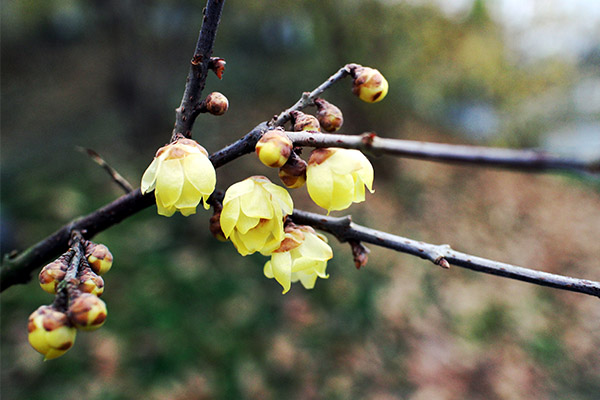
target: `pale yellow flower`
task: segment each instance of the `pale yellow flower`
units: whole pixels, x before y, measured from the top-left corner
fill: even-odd
[[[324,208],[329,212],[333,210],[344,210],[354,203],[365,201],[365,185],[371,193],[375,192],[372,188],[374,176],[373,167],[367,158],[358,150],[335,148],[325,148],[323,149],[316,149],[312,152],[308,163],[306,183],[309,195],[316,204]]]
[[[333,257],[332,249],[327,243],[326,237],[317,233],[310,226],[297,226],[291,225],[286,228],[285,237],[280,247],[271,254],[271,260],[266,262],[264,269],[264,273],[267,278],[274,278],[282,285],[284,294],[289,291],[292,282],[300,281],[306,289],[312,289],[315,284],[317,277],[328,279],[326,272],[327,261]]]
[[[159,149],[154,159],[143,175],[141,185],[141,192],[145,193],[155,190],[155,196],[159,215],[171,216],[178,210],[185,216],[194,214],[199,201],[203,200],[205,209],[209,208],[207,200],[214,190],[216,183],[216,172],[208,157],[207,151],[194,140],[184,138],[176,141]]]
[[[49,306],[41,306],[30,315],[28,322],[28,338],[29,342],[33,348],[45,356],[45,360],[53,359],[61,356],[73,346],[76,335],[76,329],[70,325],[67,315],[54,309]]]
[[[284,236],[283,224],[285,216],[291,214],[293,210],[293,203],[290,195],[285,189],[272,183],[265,176],[253,176],[235,184],[228,188],[224,197],[220,220],[221,228],[225,237],[231,240],[240,254],[244,256],[258,251],[266,255],[278,248]]]

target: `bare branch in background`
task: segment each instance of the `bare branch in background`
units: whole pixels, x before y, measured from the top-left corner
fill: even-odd
[[[360,135],[326,134],[306,131],[304,132],[286,132],[287,136],[298,146],[323,147],[337,147],[357,149],[367,153],[377,154],[386,154],[409,158],[432,161],[457,163],[513,169],[529,172],[537,172],[551,170],[563,170],[588,173],[600,173],[600,158],[593,160],[587,160],[563,157],[533,150],[523,150],[437,143],[383,138],[379,137],[373,133],[367,133]]]
[[[366,242],[416,256],[430,261],[445,268],[451,264],[476,271],[555,288],[600,297],[600,282],[574,278],[511,265],[455,251],[448,245],[435,245],[418,241],[372,229],[353,223],[349,216],[338,218],[331,217],[295,209],[291,217],[295,223],[309,225],[332,234],[340,241]]]
[[[126,194],[134,190],[131,184],[121,175],[104,160],[98,153],[91,149],[86,149],[82,147],[77,147],[78,150],[85,153],[95,162],[105,170],[106,170],[116,184],[118,185],[123,189]]]

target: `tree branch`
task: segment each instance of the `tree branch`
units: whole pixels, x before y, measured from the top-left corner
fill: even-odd
[[[176,119],[172,135],[172,141],[178,134],[190,138],[193,125],[196,118],[200,113],[199,108],[202,101],[202,90],[204,89],[208,72],[217,31],[220,21],[225,0],[208,0],[204,12],[204,16],[195,51],[191,63],[181,104],[176,110]]]
[[[476,271],[555,288],[600,297],[600,282],[573,278],[521,267],[482,258],[453,250],[449,245],[435,245],[418,241],[372,229],[353,223],[350,216],[336,218],[295,209],[291,217],[295,223],[309,225],[332,234],[341,242],[352,241],[366,242],[416,256],[430,261],[443,267],[445,261],[451,264]]]
[[[360,135],[327,134],[315,132],[286,132],[287,136],[298,146],[323,147],[338,147],[356,149],[369,153],[378,154],[387,154],[410,158],[432,161],[457,163],[514,169],[530,172],[535,172],[551,170],[564,170],[589,173],[600,173],[600,158],[591,161],[558,156],[533,150],[519,150],[511,149],[449,144],[382,138],[372,133],[367,133]]]
[[[356,64],[346,64],[319,86],[311,92],[305,92],[297,102],[291,107],[276,116],[268,123],[269,127],[274,127],[281,126],[291,119],[291,114],[295,111],[300,111],[308,106],[314,104],[314,100],[322,94],[326,90],[330,88],[333,84],[349,75],[353,69],[359,66]]]
[[[116,184],[121,187],[125,193],[128,193],[134,190],[134,189],[129,182],[112,167],[96,152],[94,150],[81,147],[77,146],[78,150],[85,153],[95,162],[107,172],[111,177]]]

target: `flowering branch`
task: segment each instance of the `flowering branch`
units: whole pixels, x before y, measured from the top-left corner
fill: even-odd
[[[309,225],[332,234],[342,242],[365,242],[416,256],[430,261],[437,265],[447,268],[451,264],[476,271],[523,281],[539,285],[600,297],[600,282],[580,279],[558,275],[499,262],[455,251],[448,245],[435,245],[414,240],[365,227],[352,222],[350,216],[336,218],[295,209],[291,217],[295,223]]]
[[[437,143],[383,138],[379,137],[373,133],[367,133],[360,135],[326,134],[315,132],[305,132],[286,132],[287,136],[293,141],[296,146],[325,147],[337,147],[355,149],[374,154],[388,154],[403,157],[433,161],[461,163],[522,170],[528,172],[536,172],[550,170],[565,170],[589,173],[600,173],[600,158],[591,161],[572,158],[567,158],[532,150],[523,150]]]
[[[217,30],[219,25],[225,0],[208,0],[207,5],[204,11],[204,17],[196,47],[191,63],[181,104],[176,110],[176,119],[172,135],[173,140],[179,135],[190,138],[193,125],[200,112],[200,106],[202,102],[201,93],[204,88],[208,71],[211,67],[214,68],[215,59],[211,59]]]

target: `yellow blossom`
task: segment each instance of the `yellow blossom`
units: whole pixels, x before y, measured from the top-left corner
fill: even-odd
[[[266,255],[278,248],[284,236],[283,222],[285,216],[291,214],[294,206],[290,195],[285,189],[272,183],[265,176],[253,176],[235,184],[228,188],[224,197],[220,220],[221,228],[225,237],[231,240],[240,254],[244,256],[258,251]]]
[[[141,185],[141,192],[145,193],[155,190],[155,196],[159,215],[171,216],[178,210],[185,216],[194,214],[201,199],[203,200],[205,209],[209,208],[207,200],[214,190],[216,183],[216,173],[205,149],[192,139],[182,138],[158,150],[154,159],[143,175]]]
[[[365,201],[365,185],[371,193],[375,192],[372,188],[374,176],[373,168],[368,159],[358,150],[335,148],[325,148],[323,149],[316,149],[312,152],[308,163],[306,183],[309,195],[316,204],[330,211],[347,209],[352,203]]]
[[[61,356],[73,346],[76,335],[76,329],[70,325],[67,315],[48,306],[41,306],[30,315],[28,322],[28,338],[29,342],[34,349],[44,355],[46,360],[54,359]]]
[[[332,249],[327,243],[326,237],[316,233],[310,226],[299,226],[289,225],[285,231],[285,237],[279,248],[271,254],[271,260],[266,262],[264,269],[264,273],[267,278],[274,278],[282,285],[284,294],[289,291],[291,284],[299,280],[306,289],[312,289],[315,284],[317,277],[328,279],[326,272],[327,261],[333,257]]]

